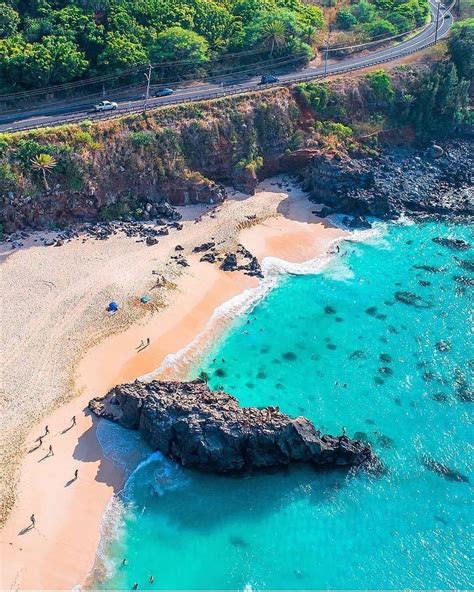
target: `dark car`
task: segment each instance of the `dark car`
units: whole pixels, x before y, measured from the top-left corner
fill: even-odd
[[[261,79],[259,83],[260,84],[268,84],[275,83],[279,82],[279,78],[277,76],[270,74],[266,74],[268,75],[262,75]]]
[[[156,97],[163,97],[171,95],[174,93],[174,90],[170,88],[162,88],[155,92],[154,95]]]

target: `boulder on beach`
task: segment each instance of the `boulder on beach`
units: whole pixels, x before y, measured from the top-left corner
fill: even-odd
[[[154,381],[146,383],[136,382],[115,387],[105,397],[91,400],[88,406],[97,416],[115,421],[127,428],[139,430],[145,440],[154,448],[182,465],[210,472],[228,473],[283,466],[296,462],[302,462],[327,466],[375,466],[376,458],[369,444],[343,436],[336,437],[321,434],[308,419],[302,417],[292,418],[280,412],[278,407],[254,408],[240,406],[238,400],[223,391],[211,392],[206,382],[200,379],[189,382]]]

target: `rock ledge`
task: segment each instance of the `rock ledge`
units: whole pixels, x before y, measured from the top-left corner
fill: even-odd
[[[97,416],[115,421],[127,428],[139,430],[146,441],[154,448],[182,465],[210,472],[227,473],[282,466],[295,462],[305,462],[317,465],[350,466],[374,464],[376,459],[370,445],[344,436],[336,437],[321,434],[308,419],[302,417],[292,418],[280,412],[277,407],[255,408],[242,408],[235,398],[224,392],[212,392],[202,379],[189,382],[176,382],[154,381],[147,383],[136,382],[115,387],[105,397],[91,400],[88,406]]]

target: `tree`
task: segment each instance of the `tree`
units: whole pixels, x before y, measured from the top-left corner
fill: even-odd
[[[151,49],[150,55],[153,62],[167,62],[190,61],[196,64],[197,66],[205,64],[209,59],[208,52],[209,49],[207,41],[202,36],[195,32],[185,30],[180,27],[172,27],[158,34],[154,45]]]
[[[397,34],[397,30],[395,26],[387,20],[381,19],[375,19],[373,22],[369,23],[364,26],[364,30],[368,33],[371,38],[375,38],[388,37],[393,36]]]
[[[274,0],[235,0],[233,7],[233,14],[240,19],[245,27],[246,27],[259,18],[261,15],[270,13],[277,8]]]
[[[427,2],[423,0],[408,0],[399,4],[395,8],[395,12],[404,16],[408,18],[412,21],[414,25],[419,26],[423,25],[426,21],[429,14],[429,6]]]
[[[41,172],[42,174],[45,190],[49,192],[49,186],[47,181],[46,172],[50,172],[56,165],[57,163],[54,157],[49,154],[44,153],[40,153],[35,157],[31,159],[32,168]]]
[[[453,26],[451,35],[448,41],[448,49],[452,59],[456,67],[459,77],[472,82],[474,78],[474,17],[457,23]]]
[[[135,38],[130,38],[121,33],[110,32],[106,36],[106,44],[104,50],[99,56],[98,61],[98,65],[103,67],[110,72],[120,72],[134,66],[146,65],[148,61],[148,56],[146,51],[141,44],[137,42]]]
[[[212,0],[193,0],[192,5],[195,12],[193,30],[207,40],[210,45],[215,48],[227,45],[232,28],[233,18],[230,12],[223,6]]]
[[[352,14],[356,17],[358,21],[362,23],[366,23],[370,22],[374,19],[375,15],[375,8],[365,0],[360,0],[362,1],[352,7]]]
[[[95,59],[98,53],[103,49],[104,41],[104,26],[96,23],[93,14],[88,14],[83,10],[76,6],[68,6],[60,10],[54,11],[51,15],[50,21],[52,34],[57,35],[62,35],[77,43],[79,47],[83,50],[88,58]]]
[[[25,53],[18,59],[23,71],[23,83],[30,87],[40,87],[52,84],[67,82],[79,77],[88,67],[88,63],[83,54],[75,43],[62,36],[45,36],[40,43],[30,44],[25,45]]]
[[[275,19],[273,19],[265,22],[261,29],[263,45],[270,47],[270,51],[269,58],[272,58],[275,47],[280,47],[285,44],[286,40],[286,31],[285,26],[283,22]]]
[[[0,1],[0,38],[8,37],[16,33],[18,26],[20,23],[20,17],[17,11],[8,5]]]
[[[395,12],[395,13],[391,14],[387,16],[387,21],[394,25],[398,32],[400,33],[408,31],[413,27],[412,23],[409,18],[401,14]]]
[[[285,9],[280,9],[270,13],[265,13],[255,20],[247,30],[247,37],[246,42],[248,46],[261,45],[270,48],[270,57],[272,56],[275,49],[283,46],[291,36],[302,35],[302,30],[298,23],[295,15],[291,12]]]
[[[349,9],[345,8],[341,8],[337,13],[336,18],[336,23],[339,28],[345,30],[351,29],[358,24],[358,20],[352,13]]]
[[[113,5],[107,13],[107,26],[110,32],[118,33],[132,40],[132,36],[135,42],[141,43],[147,38],[147,29],[138,23],[136,19],[121,6],[117,6]]]
[[[373,95],[374,101],[377,105],[382,106],[390,105],[394,101],[395,91],[391,79],[385,70],[381,69],[366,75],[368,81]]]

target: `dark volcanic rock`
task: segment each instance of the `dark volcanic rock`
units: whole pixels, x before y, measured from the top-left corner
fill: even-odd
[[[235,398],[223,392],[211,392],[204,381],[196,380],[191,382],[175,382],[153,381],[149,383],[136,382],[115,387],[104,398],[91,400],[89,408],[100,417],[111,419],[128,428],[139,430],[143,437],[152,447],[183,465],[211,472],[224,473],[283,466],[293,462],[306,462],[318,465],[351,466],[365,464],[376,464],[376,458],[369,444],[343,437],[335,437],[320,434],[309,420],[302,417],[292,418],[280,412],[276,406],[261,409],[241,407]]]
[[[205,261],[203,262],[215,263],[217,260],[215,253],[211,252],[208,253],[205,253],[200,259],[201,262]]]
[[[237,270],[237,258],[235,254],[233,253],[227,253],[220,267],[222,270],[227,271],[233,271]]]
[[[387,149],[375,158],[339,158],[326,155],[314,155],[305,172],[305,188],[310,191],[312,200],[330,207],[340,213],[365,216],[370,215],[385,219],[395,219],[404,214],[417,219],[447,219],[451,222],[474,220],[474,193],[472,187],[474,164],[474,154],[472,140],[460,141],[452,141],[444,147],[443,157],[433,159],[431,152],[417,151],[410,147],[400,147]]]
[[[207,242],[193,248],[193,252],[196,253],[207,251],[214,247],[215,246],[215,242]]]
[[[345,225],[352,229],[368,229],[372,228],[372,226],[365,216],[358,215],[350,219],[346,217],[343,221]]]
[[[262,278],[264,277],[261,267],[256,257],[251,256],[251,260],[245,265],[240,266],[239,269],[243,270],[246,275]]]

